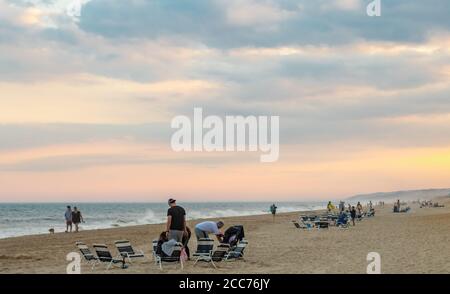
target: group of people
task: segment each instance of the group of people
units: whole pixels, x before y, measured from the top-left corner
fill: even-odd
[[[184,208],[176,204],[176,200],[171,198],[168,201],[169,208],[167,214],[166,231],[160,233],[157,248],[157,254],[163,254],[170,255],[170,248],[174,246],[177,243],[182,243],[188,259],[190,258],[190,251],[188,245],[191,235],[191,229],[186,224],[186,213]],[[220,244],[223,240],[223,233],[221,230],[224,226],[224,222],[220,221],[216,222],[212,221],[206,221],[196,224],[194,230],[197,240],[204,238],[208,238],[210,234],[215,235]]]
[[[356,207],[351,205],[352,204],[348,204],[347,211],[345,208],[345,202],[340,200],[339,205],[339,213],[340,219],[349,214],[352,222],[353,226],[355,226],[355,220],[358,218],[362,217],[362,216],[364,212],[362,204],[358,201]],[[330,200],[327,205],[327,210],[330,214],[336,208],[332,203]],[[367,208],[368,212],[371,212],[374,216],[374,210],[372,202],[371,201],[367,204]]]
[[[422,202],[418,201],[420,205],[420,208],[426,207],[430,207],[437,208],[445,207],[445,206],[438,203],[439,202],[434,202],[434,204],[431,200],[426,201],[428,200]]]
[[[65,216],[66,226],[66,233],[71,232],[72,232],[72,227],[74,224],[75,228],[75,232],[79,232],[79,225],[82,221],[84,224],[84,220],[83,217],[81,213],[76,206],[72,210],[71,206],[67,206],[67,208],[64,215]]]

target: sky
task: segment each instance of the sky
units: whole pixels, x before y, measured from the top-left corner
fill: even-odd
[[[183,1],[151,0],[80,0],[80,14],[67,12],[74,0],[0,0],[0,202],[43,201],[164,201],[170,196],[182,201],[237,201],[314,200],[336,199],[369,192],[450,187],[450,2],[446,0],[415,1],[405,0],[382,1],[381,17],[369,17],[366,13],[367,0],[189,0]],[[274,163],[261,163],[256,152],[173,152],[170,146],[172,118],[178,115],[192,116],[194,107],[201,107],[206,115],[275,115],[280,117],[280,158]]]

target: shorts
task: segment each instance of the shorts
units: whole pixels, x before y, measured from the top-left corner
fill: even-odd
[[[72,221],[66,221],[66,225],[72,225]]]

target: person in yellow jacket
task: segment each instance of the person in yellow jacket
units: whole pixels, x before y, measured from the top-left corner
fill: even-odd
[[[331,202],[330,200],[327,205],[327,209],[329,213],[330,212],[335,209],[335,207]]]

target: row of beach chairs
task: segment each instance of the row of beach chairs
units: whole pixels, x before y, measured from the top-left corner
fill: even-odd
[[[108,248],[106,244],[93,244],[94,252],[95,250],[96,255],[94,255],[86,244],[82,242],[76,242],[76,245],[82,254],[86,262],[90,265],[92,271],[99,263],[105,263],[107,271],[111,267],[116,264],[121,264],[122,268],[126,268],[126,260],[131,264],[133,259],[138,258],[146,258],[142,250],[136,250],[132,247],[131,243],[127,240],[121,240],[119,241],[115,241],[115,245],[119,253],[115,258],[113,256]]]
[[[133,259],[138,258],[147,258],[142,250],[136,250],[127,239],[113,242],[119,254],[115,258],[111,252],[105,244],[93,244],[95,256],[85,243],[81,242],[76,242],[76,246],[80,251],[86,263],[94,270],[97,265],[103,263],[108,271],[113,265],[119,265],[123,268],[127,267],[127,262],[131,264]],[[198,240],[197,251],[192,255],[195,260],[194,267],[199,262],[208,262],[215,268],[217,268],[216,262],[243,259],[244,251],[248,244],[246,240],[242,240],[236,245],[231,248],[229,244],[219,244],[214,250],[214,240],[207,238]],[[162,270],[163,263],[171,263],[179,264],[182,270],[184,267],[183,260],[181,257],[183,247],[181,243],[175,243],[171,256],[162,256],[157,254],[157,246],[158,240],[153,240],[152,245],[152,255],[156,265]]]
[[[215,268],[217,268],[216,262],[243,259],[244,251],[248,244],[248,242],[244,239],[238,242],[238,244],[231,248],[229,244],[220,243],[214,250],[214,240],[207,238],[201,238],[197,243],[197,249],[193,256],[195,260],[194,265],[195,267],[198,262],[206,262],[211,264]],[[157,248],[158,240],[153,240],[153,256],[156,264],[162,269],[162,264],[165,262],[178,262],[183,270],[183,264],[181,257],[182,244],[178,242],[175,246],[171,256],[160,256],[156,254]]]
[[[320,229],[325,228],[329,228],[330,226],[334,226],[342,228],[349,228],[349,222],[351,218],[349,213],[345,213],[342,218],[342,216],[330,213],[326,214],[320,215],[301,215],[298,221],[293,221],[296,228],[301,229],[311,229],[315,228]],[[360,221],[365,218],[374,217],[375,215],[375,210],[370,210],[361,214],[362,215],[357,215],[357,220]]]

